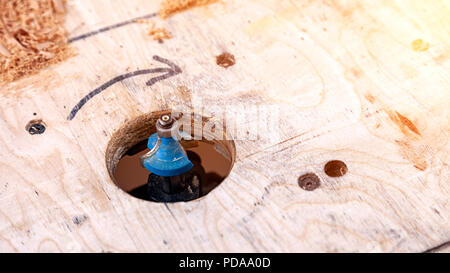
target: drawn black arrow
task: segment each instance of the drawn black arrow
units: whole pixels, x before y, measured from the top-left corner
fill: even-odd
[[[157,16],[157,13],[150,13],[152,14],[148,14],[134,18],[115,24],[104,27],[87,33],[85,33],[75,37],[69,38],[69,43],[72,43],[81,40],[83,40],[89,37],[108,31],[125,26],[131,24],[133,24],[139,22],[139,20],[144,19],[149,19],[149,18]]]
[[[139,70],[120,75],[110,80],[92,91],[80,100],[72,109],[70,113],[67,118],[68,120],[72,120],[80,109],[91,99],[95,96],[114,84],[128,78],[140,75],[154,73],[159,73],[166,72],[165,74],[158,76],[152,78],[146,82],[146,86],[151,86],[157,82],[168,78],[177,75],[183,71],[176,65],[170,61],[156,55],[152,58],[157,61],[168,65],[170,67],[162,68],[158,68]]]

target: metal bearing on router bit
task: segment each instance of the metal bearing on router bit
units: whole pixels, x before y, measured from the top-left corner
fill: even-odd
[[[156,127],[158,136],[164,138],[166,138],[171,137],[175,135],[177,130],[176,126],[173,126],[175,122],[175,118],[174,120],[170,115],[166,114],[166,115],[161,116],[156,123]]]

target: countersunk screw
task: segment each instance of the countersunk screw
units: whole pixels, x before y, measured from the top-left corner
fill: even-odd
[[[298,178],[298,183],[301,188],[308,191],[312,191],[319,187],[320,185],[320,180],[318,176],[316,174],[312,173],[306,173]]]
[[[32,120],[27,124],[26,129],[31,135],[39,134],[43,134],[45,132],[46,128],[42,120]]]
[[[327,162],[325,166],[324,167],[324,171],[328,176],[333,177],[339,177],[344,175],[347,173],[348,169],[347,165],[342,161],[340,160],[332,160],[328,162]]]

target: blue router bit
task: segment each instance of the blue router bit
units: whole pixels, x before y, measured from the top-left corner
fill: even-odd
[[[180,175],[190,170],[193,166],[182,146],[180,144],[173,136],[177,133],[174,129],[178,129],[174,127],[174,119],[168,115],[164,115],[156,122],[157,133],[156,133],[149,137],[147,147],[151,150],[142,158],[143,162],[143,166],[151,172],[159,176],[168,177]]]
[[[147,189],[148,199],[160,202],[169,202],[186,201],[198,198],[201,190],[200,185],[204,172],[198,161],[195,167],[188,157],[186,152],[175,137],[178,132],[178,128],[174,119],[169,115],[162,115],[156,122],[157,132],[149,137],[147,147],[151,150],[140,158],[142,166],[150,171],[147,184]]]

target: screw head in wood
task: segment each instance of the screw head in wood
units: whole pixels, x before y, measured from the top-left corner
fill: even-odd
[[[46,128],[46,127],[43,121],[41,120],[32,120],[26,125],[25,129],[32,135],[38,134],[42,134],[45,132]]]
[[[348,169],[347,165],[342,161],[340,160],[332,160],[328,162],[327,162],[325,166],[324,167],[324,171],[328,176],[333,177],[339,177],[344,175],[347,173]]]
[[[320,185],[320,179],[316,174],[312,173],[306,173],[298,178],[298,183],[301,188],[307,191],[312,191],[319,187]]]

